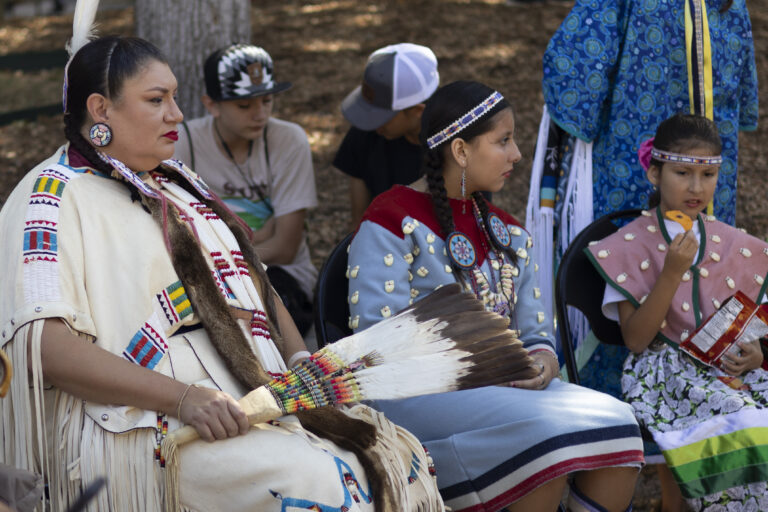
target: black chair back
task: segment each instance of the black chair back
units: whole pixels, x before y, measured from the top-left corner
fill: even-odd
[[[319,348],[352,334],[352,330],[348,326],[349,313],[348,294],[348,280],[346,276],[348,256],[348,247],[355,233],[348,233],[336,246],[331,252],[320,270],[315,291],[314,304],[314,325]]]
[[[595,336],[602,342],[607,344],[624,345],[623,338],[618,323],[608,319],[602,313],[602,301],[606,284],[583,250],[590,242],[603,239],[618,230],[615,220],[638,217],[642,210],[634,209],[611,213],[596,220],[578,234],[568,247],[560,262],[555,281],[556,312],[561,344],[568,374],[570,381],[578,384],[579,380],[567,310],[567,306],[575,307],[585,315]]]

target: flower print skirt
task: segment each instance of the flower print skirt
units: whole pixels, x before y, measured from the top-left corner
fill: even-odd
[[[709,512],[739,510],[768,510],[768,387],[768,373],[761,369],[751,371],[729,385],[727,375],[719,370],[701,365],[676,348],[664,345],[660,350],[648,349],[640,354],[630,354],[625,361],[622,379],[623,397],[633,408],[639,423],[653,435],[689,504],[693,509]]]

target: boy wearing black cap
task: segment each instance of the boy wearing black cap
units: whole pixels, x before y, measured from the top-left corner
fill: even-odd
[[[352,219],[352,230],[356,228],[366,208],[375,196],[397,184],[410,184],[421,176],[422,152],[418,139],[424,103],[438,87],[439,79],[436,56],[429,48],[411,43],[401,43],[382,48],[371,54],[365,68],[362,84],[349,94],[342,103],[342,113],[352,126],[343,140],[332,164],[350,177],[350,195]]]
[[[218,50],[207,58],[204,65],[206,93],[201,99],[210,115],[187,122],[180,132],[174,156],[192,167],[235,213],[243,218],[255,233],[256,249],[262,261],[269,266],[267,272],[272,284],[286,305],[302,335],[307,335],[312,322],[312,295],[318,272],[311,262],[304,229],[306,209],[318,206],[309,144],[304,130],[298,125],[272,117],[273,95],[291,87],[291,83],[274,81],[272,59],[264,49],[255,46],[238,44]]]

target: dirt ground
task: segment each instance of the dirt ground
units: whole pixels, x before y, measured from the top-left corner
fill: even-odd
[[[517,137],[524,159],[516,166],[517,172],[500,193],[494,195],[494,202],[523,219],[536,133],[542,109],[541,78],[541,55],[548,41],[572,5],[572,0],[507,5],[504,0],[339,0],[316,2],[253,0],[253,42],[265,47],[275,60],[277,79],[293,81],[294,89],[277,97],[277,116],[302,124],[308,134],[313,152],[320,206],[309,214],[310,246],[314,262],[319,266],[335,243],[346,233],[349,223],[346,180],[330,165],[335,151],[348,126],[339,112],[340,101],[358,83],[368,54],[377,48],[394,42],[407,41],[430,46],[438,56],[442,82],[468,78],[478,79],[503,92],[516,108]],[[761,120],[759,131],[741,135],[737,223],[759,237],[768,238],[768,183],[763,174],[768,166],[768,145],[764,143],[768,129],[765,118],[768,99],[768,0],[750,0],[760,84]],[[22,175],[63,141],[61,115],[0,127],[0,206]],[[71,31],[71,15],[10,20],[0,28],[0,54],[34,50],[60,50]],[[34,73],[0,73],[0,112],[12,110],[31,101],[37,104],[54,103],[60,95],[60,83],[55,72]],[[658,504],[658,489],[653,470],[643,470],[634,506],[637,511],[653,510]],[[131,8],[100,13],[101,33],[132,33],[133,17]]]

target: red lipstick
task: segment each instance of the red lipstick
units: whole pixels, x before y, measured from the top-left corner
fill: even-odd
[[[170,131],[162,135],[165,137],[173,141],[177,141],[178,139],[178,132],[174,130],[175,131]]]

